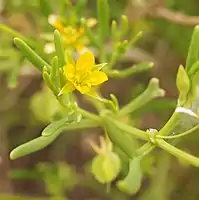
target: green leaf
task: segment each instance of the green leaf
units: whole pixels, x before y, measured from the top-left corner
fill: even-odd
[[[188,93],[190,89],[190,81],[188,76],[183,66],[181,65],[178,70],[176,81],[177,88],[179,92],[179,99],[181,104],[184,104],[186,102]]]
[[[121,165],[120,159],[118,155],[112,152],[109,152],[109,153],[97,155],[93,160],[92,163],[92,172],[96,179],[98,181],[103,184],[111,182],[117,177],[120,171]]]
[[[111,99],[114,105],[115,110],[118,111],[119,109],[119,103],[117,98],[114,94],[110,94]]]
[[[103,43],[106,37],[108,36],[109,32],[109,7],[108,0],[98,0],[97,3],[97,12],[98,16],[99,28],[101,38],[102,46],[103,44]]]
[[[188,73],[191,69],[194,63],[198,60],[199,54],[199,25],[197,25],[194,30],[193,33],[190,44],[187,58],[186,63],[186,70]]]
[[[133,140],[132,140],[122,131],[118,129],[112,121],[110,117],[107,116],[103,116],[102,121],[103,119],[103,124],[106,130],[107,134],[112,142],[113,142],[113,144],[120,148],[129,158],[133,158],[136,153],[136,145]]]
[[[188,74],[191,80],[191,76],[192,78],[195,74],[196,73],[199,71],[199,60],[197,60],[193,65],[189,71]]]
[[[118,26],[116,21],[114,20],[113,19],[111,26],[111,32],[112,38],[114,43],[117,43],[119,41],[120,37],[119,33],[118,32]]]
[[[64,49],[62,39],[59,31],[57,30],[55,30],[54,33],[54,38],[56,53],[58,57],[59,65],[59,67],[63,67],[65,64],[65,60]]]
[[[87,2],[87,0],[78,0],[75,6],[75,8],[76,12],[79,16],[80,14],[85,7],[85,6]]]
[[[99,71],[103,69],[107,64],[108,63],[101,63],[103,64],[99,64],[95,65],[95,69]]]
[[[45,61],[31,48],[22,40],[19,38],[14,38],[14,42],[17,47],[18,48],[19,48],[26,58],[36,67],[40,70],[45,66],[48,68],[50,68],[50,65]]]
[[[33,153],[42,149],[46,147],[50,144],[60,135],[60,131],[57,131],[57,132],[48,137],[42,136],[39,137],[21,145],[14,149],[10,154],[10,159],[13,160],[14,160],[20,157]]]
[[[107,71],[107,74],[111,77],[123,78],[129,76],[135,75],[139,73],[141,73],[150,69],[154,67],[154,63],[152,62],[143,62],[138,64],[137,64],[133,66],[123,70],[111,70]]]
[[[74,120],[69,119],[69,117],[66,117],[62,119],[57,121],[53,122],[46,127],[42,132],[42,136],[50,136],[55,133],[59,130],[64,128],[68,126],[67,125],[73,121]]]
[[[48,0],[39,0],[40,6],[39,6],[41,10],[42,14],[44,14],[47,18],[52,12],[53,14],[53,12],[52,8],[51,8]]]
[[[126,36],[124,35],[127,33],[129,24],[127,16],[123,15],[121,17],[121,30],[120,37]]]
[[[12,29],[9,27],[3,24],[0,24],[0,30],[4,31],[4,32],[9,34],[14,37],[18,37],[23,39],[24,41],[29,43],[30,44],[34,45],[35,43],[35,42],[27,38],[19,32],[15,31],[17,30]]]
[[[61,87],[60,76],[59,68],[58,63],[58,58],[59,57],[55,56],[52,61],[52,68],[50,76],[51,82],[57,87],[55,88],[59,88]]]
[[[199,79],[199,71],[197,72],[192,76],[191,81],[191,88],[188,99],[189,103],[193,103],[193,102],[197,97],[197,91],[199,90],[197,90]]]
[[[135,111],[142,107],[154,99],[158,97],[163,97],[165,93],[163,89],[160,88],[159,84],[159,80],[156,78],[152,78],[149,83],[147,89],[134,99],[126,105],[121,109],[119,115],[122,116],[126,116],[126,115]]]
[[[53,82],[52,83],[51,77],[48,72],[48,69],[45,67],[44,67],[42,72],[43,78],[46,83],[51,90],[52,90],[55,95],[56,95],[60,92],[58,92],[58,88],[56,88],[56,87]]]
[[[139,190],[141,186],[142,178],[142,173],[140,165],[140,159],[138,158],[134,158],[134,159],[130,161],[129,166],[129,171],[127,175],[124,179],[117,182],[117,187],[122,191],[130,195],[132,195],[136,194]]]
[[[9,75],[8,82],[8,86],[11,88],[15,88],[17,85],[17,80],[20,70],[20,63],[16,63],[14,68],[12,70],[10,74]]]
[[[129,46],[131,47],[143,36],[143,32],[141,31],[139,32],[133,37],[132,38],[129,42]]]
[[[99,48],[100,46],[100,42],[98,38],[99,37],[96,37],[93,31],[87,26],[86,21],[83,17],[81,20],[81,23],[85,31],[86,35],[89,39],[90,43],[92,43],[94,46]]]

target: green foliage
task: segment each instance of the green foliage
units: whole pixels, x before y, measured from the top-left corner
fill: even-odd
[[[188,76],[183,66],[180,66],[178,70],[176,81],[176,83],[179,93],[179,97],[180,105],[183,105],[186,100],[188,93],[190,89],[190,81]]]
[[[117,182],[117,187],[122,191],[128,194],[132,195],[138,192],[141,186],[142,177],[142,173],[140,165],[140,161],[139,158],[135,158],[135,159],[129,161],[129,171],[127,175],[124,179]]]
[[[54,44],[55,50],[48,54],[43,47],[46,41],[35,41],[36,37],[29,38],[4,25],[0,26],[1,30],[15,37],[13,42],[23,55],[21,57],[16,50],[1,55],[2,60],[11,57],[16,63],[10,70],[9,87],[15,87],[20,69],[25,57],[42,73],[43,80],[46,85],[42,90],[34,94],[30,102],[30,107],[36,119],[44,124],[48,124],[43,130],[40,136],[15,148],[10,154],[10,159],[13,160],[41,150],[54,142],[61,133],[97,127],[101,127],[105,132],[106,141],[101,141],[101,146],[91,145],[97,154],[93,159],[90,171],[98,182],[104,184],[113,184],[114,188],[130,195],[135,195],[140,189],[145,170],[141,165],[144,158],[156,148],[160,148],[186,163],[198,167],[199,165],[199,158],[174,146],[175,140],[191,133],[199,128],[197,124],[186,131],[173,135],[174,130],[180,123],[182,113],[187,114],[191,118],[199,118],[193,106],[196,102],[198,94],[197,87],[199,79],[199,30],[197,25],[194,30],[190,45],[185,68],[181,65],[178,70],[176,78],[176,83],[179,94],[175,107],[173,114],[159,130],[151,128],[144,130],[137,128],[137,124],[129,120],[129,116],[134,116],[147,106],[151,109],[155,99],[164,97],[165,91],[160,87],[158,78],[151,78],[146,89],[122,107],[116,95],[110,94],[108,99],[103,97],[96,86],[102,83],[103,77],[118,78],[126,78],[151,69],[154,65],[150,60],[134,64],[132,67],[116,69],[117,65],[122,65],[120,61],[126,53],[143,35],[143,31],[133,34],[127,16],[123,15],[116,20],[111,19],[111,1],[105,0],[97,0],[97,18],[98,24],[92,30],[88,23],[88,18],[81,18],[84,13],[87,1],[81,0],[75,5],[70,1],[60,1],[56,7],[60,7],[60,21],[55,21],[52,27],[59,28],[52,33],[47,23],[47,17],[54,12],[51,2],[40,0],[35,7],[39,6],[44,20],[43,30],[47,32],[44,38]],[[70,191],[78,184],[77,172],[66,164],[60,163],[54,166],[45,164],[38,167],[37,172],[33,177],[39,175],[45,183],[45,189],[50,196],[63,199],[65,190]],[[76,94],[73,89],[77,89],[93,103],[98,113],[93,113],[81,107]],[[78,50],[78,36],[84,33],[82,41],[86,40],[84,49]],[[166,107],[168,102],[164,98],[160,107]],[[149,197],[157,197],[153,187]],[[66,93],[62,93],[64,86],[70,86]],[[110,50],[105,49],[105,41],[109,44]],[[88,50],[93,52],[89,56],[83,52]],[[125,177],[124,173],[128,161],[129,166]],[[65,43],[70,35],[72,43]],[[95,65],[93,54],[96,58],[97,65]],[[84,88],[84,93],[77,88]],[[129,90],[129,84],[124,90]],[[118,150],[114,152],[112,146]],[[66,33],[67,26],[70,31]],[[27,173],[22,173],[22,178]],[[149,162],[149,168],[153,165]],[[173,34],[168,37],[173,38]],[[97,75],[92,77],[92,73]],[[157,186],[157,181],[153,184]],[[166,111],[162,108],[161,112]],[[147,198],[144,194],[143,199]],[[31,7],[28,3],[26,6]]]

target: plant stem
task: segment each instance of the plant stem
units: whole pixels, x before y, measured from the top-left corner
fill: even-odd
[[[125,132],[129,133],[138,138],[146,141],[149,141],[149,138],[147,133],[146,132],[131,126],[118,121],[114,119],[111,119],[116,126],[121,130]]]
[[[186,152],[179,149],[166,142],[162,139],[156,139],[157,145],[166,151],[177,157],[187,161],[189,163],[197,167],[199,167],[199,158],[198,158],[187,153]]]
[[[188,135],[193,132],[197,130],[198,128],[199,130],[199,124],[197,125],[191,129],[180,134],[167,136],[157,135],[156,138],[163,139],[175,139]]]
[[[159,80],[155,78],[152,78],[150,81],[148,86],[146,90],[135,99],[121,109],[119,113],[119,116],[124,116],[138,109],[146,104],[152,100],[157,97],[161,97],[164,96],[164,90],[160,89],[159,86]]]
[[[146,143],[137,150],[137,153],[138,157],[143,157],[151,152],[155,147],[155,145],[151,144],[153,143],[148,142]]]
[[[81,108],[79,108],[80,111],[83,116],[98,122],[100,121],[100,118],[96,115]]]
[[[179,118],[179,113],[174,112],[171,117],[159,132],[158,136],[159,135],[160,135],[164,136],[169,135],[172,129],[178,124]]]

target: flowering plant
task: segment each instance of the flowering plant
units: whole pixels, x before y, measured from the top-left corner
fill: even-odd
[[[97,154],[93,160],[91,170],[96,179],[100,182],[108,184],[114,181],[119,175],[122,169],[123,158],[121,154],[125,156],[129,166],[127,175],[122,180],[118,180],[116,184],[121,191],[131,194],[135,194],[140,189],[142,178],[142,173],[140,165],[142,159],[156,148],[160,148],[193,166],[199,167],[199,158],[188,153],[174,146],[170,141],[175,142],[180,138],[191,133],[199,128],[197,110],[195,105],[198,93],[197,90],[199,67],[198,55],[199,51],[199,26],[195,27],[190,45],[189,51],[185,68],[180,65],[177,75],[176,82],[179,92],[179,96],[176,107],[171,117],[160,130],[150,128],[146,130],[142,130],[136,127],[130,122],[123,122],[123,118],[136,111],[154,99],[165,96],[165,91],[159,85],[159,81],[156,77],[151,79],[145,91],[127,104],[121,107],[116,96],[110,93],[110,98],[103,98],[99,91],[99,87],[110,78],[122,78],[134,75],[143,71],[148,70],[153,67],[153,63],[149,62],[142,62],[126,69],[118,70],[114,68],[116,64],[122,57],[127,50],[144,34],[140,32],[135,36],[130,35],[127,41],[125,37],[129,31],[128,20],[126,16],[121,16],[120,27],[114,20],[109,27],[110,20],[109,15],[109,6],[107,0],[97,0],[98,20],[97,27],[91,30],[83,17],[81,20],[81,28],[77,29],[71,26],[65,27],[60,20],[53,15],[50,16],[49,21],[53,26],[56,29],[53,34],[54,38],[55,54],[50,61],[47,61],[34,50],[28,40],[20,37],[15,37],[14,42],[16,46],[27,59],[37,68],[42,72],[43,78],[46,85],[51,91],[60,107],[52,114],[59,116],[42,131],[41,136],[17,147],[10,154],[10,158],[13,160],[40,150],[51,144],[59,136],[65,132],[82,129],[100,127],[104,129],[104,136],[100,140],[100,147],[91,141],[90,143]],[[93,103],[98,113],[93,113],[79,106],[75,89],[82,95],[86,96],[88,101]],[[195,118],[196,122],[191,129],[176,134],[172,134],[179,128],[181,120],[184,115],[188,115],[189,119]],[[75,54],[78,49],[83,33],[88,38],[89,42],[86,50],[77,55]],[[109,38],[112,43],[112,53],[105,50],[105,42]],[[144,141],[145,145],[138,141]]]

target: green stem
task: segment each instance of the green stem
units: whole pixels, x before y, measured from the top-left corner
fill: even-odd
[[[98,122],[100,121],[100,118],[96,115],[81,108],[79,108],[80,111],[83,116]]]
[[[137,153],[138,157],[143,157],[151,152],[155,147],[155,145],[151,144],[153,143],[148,142],[146,143],[137,150]]]
[[[147,133],[146,132],[131,126],[118,121],[113,119],[111,119],[114,124],[121,130],[130,134],[131,134],[136,137],[143,140],[148,141],[149,141],[149,138]]]
[[[161,97],[164,96],[164,90],[160,89],[159,86],[159,80],[155,78],[153,78],[149,83],[149,84],[146,90],[135,99],[121,109],[119,113],[119,116],[125,116],[130,113],[138,109],[146,104],[152,100],[157,97]]]
[[[100,118],[96,115],[92,113],[81,108],[78,108],[81,114],[85,117],[94,121],[95,121],[99,122],[100,120]],[[70,99],[68,99],[69,97],[70,96],[66,96],[67,99],[63,99],[63,98],[60,97],[62,96],[57,96],[57,99],[63,107],[67,107],[66,103],[64,102]]]
[[[104,50],[104,46],[102,45],[100,48],[100,63],[105,63],[106,59],[106,55]]]
[[[107,70],[106,72],[108,75],[110,77],[125,78],[125,77],[134,75],[150,69],[155,65],[151,62],[144,62],[146,63],[141,63],[137,65],[133,66],[123,70]]]
[[[198,128],[199,130],[199,124],[197,125],[191,129],[180,134],[167,136],[157,135],[156,138],[163,139],[175,139],[188,135],[193,132],[197,130]]]
[[[99,123],[95,122],[93,120],[85,119],[84,119],[79,122],[80,123],[74,123],[76,124],[70,123],[72,124],[63,121],[63,123],[57,124],[56,130],[55,128],[53,129],[51,125],[51,124],[45,128],[42,132],[42,136],[46,136],[46,137],[50,136],[55,133],[58,129],[60,133],[64,131],[74,131],[74,130],[76,131],[81,129],[90,128],[94,128],[99,126]],[[53,124],[57,123],[55,122],[51,123]]]
[[[179,113],[174,112],[171,117],[164,126],[159,132],[159,135],[165,136],[170,134],[173,128],[178,124],[179,120]]]
[[[199,158],[198,158],[187,153],[186,152],[179,149],[166,142],[162,139],[156,139],[156,141],[157,145],[166,151],[177,157],[182,159],[193,165],[197,167],[199,167]]]
[[[108,65],[104,68],[108,71],[106,72],[110,74],[110,71],[113,71],[111,70],[119,58],[119,53],[117,49],[115,49],[109,61],[108,60]]]

